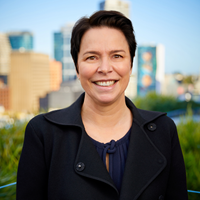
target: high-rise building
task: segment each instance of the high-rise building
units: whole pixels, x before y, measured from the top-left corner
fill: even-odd
[[[57,32],[55,33],[54,34],[54,58],[56,61],[60,61],[62,64],[63,56],[63,36],[62,32]]]
[[[12,49],[12,50],[16,50],[27,51],[33,50],[33,34],[30,32],[9,32],[7,33]]]
[[[67,81],[71,81],[76,79],[76,72],[75,67],[73,61],[71,57],[70,50],[70,45],[71,35],[72,29],[74,24],[67,24],[67,25],[61,28],[61,32],[54,33],[54,58],[58,61],[62,62],[62,80],[63,82]]]
[[[50,76],[49,57],[48,55],[31,52],[27,52],[13,51],[11,54],[10,75],[9,76],[8,82],[10,90],[10,110],[17,112],[24,111],[39,111],[39,98],[45,96],[50,90]]]
[[[118,11],[122,13],[127,17],[129,18],[130,16],[129,11],[129,7],[130,7],[128,2],[123,1],[119,0],[106,0],[102,2],[99,5],[99,9],[102,10],[113,10]]]
[[[9,101],[10,100],[9,95],[10,93],[9,88],[0,77],[0,107],[3,106],[4,110],[8,110],[9,108],[9,104],[10,106]]]
[[[60,85],[62,81],[62,66],[61,62],[55,60],[51,60],[50,63],[50,87],[51,91],[56,91],[60,89]]]
[[[7,83],[7,75],[9,74],[10,68],[10,58],[11,48],[7,35],[5,34],[0,33],[0,78],[3,79],[4,79],[4,83]]]
[[[154,91],[158,93],[161,93],[164,81],[165,74],[164,71],[165,65],[164,54],[165,56],[164,50],[164,46],[162,45],[153,46],[149,45],[145,45],[143,46],[139,46],[138,49],[138,53],[137,55],[138,59],[137,80],[137,95],[144,96],[145,96],[147,92],[152,91]]]

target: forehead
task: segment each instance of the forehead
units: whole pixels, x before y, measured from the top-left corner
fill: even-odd
[[[91,28],[85,32],[81,40],[80,46],[80,50],[83,48],[94,47],[101,48],[99,47],[105,46],[109,49],[109,45],[113,47],[118,47],[122,46],[123,47],[127,47],[128,45],[128,44],[123,32],[120,30],[115,28],[103,26],[101,27],[97,27]]]
[[[114,27],[103,26],[99,26],[97,27],[93,27],[87,30],[83,35],[81,41],[88,35],[93,36],[91,35],[95,36],[100,30],[101,33],[104,32],[108,34],[115,33],[115,34],[117,33],[123,37],[125,37],[124,33],[119,29]]]

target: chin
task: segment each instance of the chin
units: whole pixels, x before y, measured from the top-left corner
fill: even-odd
[[[98,95],[96,98],[97,102],[99,102],[99,104],[111,104],[117,101],[118,99],[119,101],[119,98],[123,95],[117,95],[109,94],[106,94],[102,95]]]

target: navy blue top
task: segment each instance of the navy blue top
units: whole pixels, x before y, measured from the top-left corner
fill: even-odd
[[[130,135],[131,129],[126,133],[127,134],[120,139],[116,141],[112,140],[108,143],[104,144],[97,141],[92,138],[91,138],[94,145],[102,160],[106,168],[106,153],[110,154],[109,155],[109,173],[118,191],[120,191],[121,187],[122,180],[125,167],[125,163],[126,161],[129,143],[130,139]]]

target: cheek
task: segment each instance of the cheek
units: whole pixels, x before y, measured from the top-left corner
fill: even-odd
[[[79,77],[82,79],[89,79],[95,74],[96,70],[94,66],[90,65],[89,66],[87,65],[80,65],[79,70]]]
[[[132,69],[130,64],[126,64],[128,65],[124,65],[119,68],[118,69],[118,73],[122,76],[130,76],[131,72],[132,74]]]

